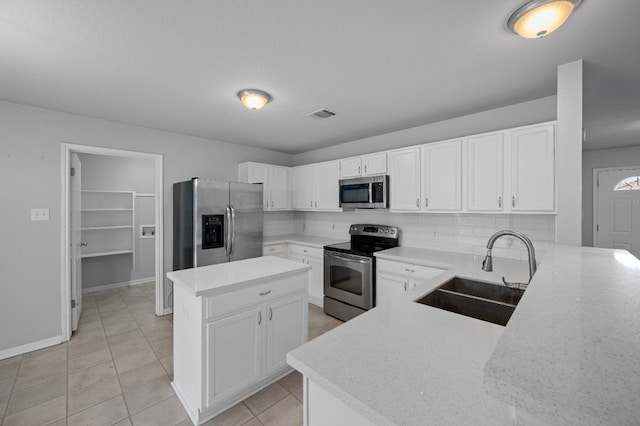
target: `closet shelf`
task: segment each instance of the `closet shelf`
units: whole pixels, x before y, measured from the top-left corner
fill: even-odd
[[[80,211],[85,212],[96,212],[115,211],[133,211],[133,209],[131,208],[100,208],[98,209],[83,209]]]
[[[85,227],[80,229],[83,231],[101,230],[120,229],[130,229],[134,227],[130,225],[121,225],[123,226],[117,225],[119,226],[107,226],[89,227]]]
[[[129,254],[133,253],[133,250],[121,250],[119,251],[110,251],[106,252],[92,253],[83,254],[82,253],[81,258],[88,258],[106,256],[116,255],[123,254]]]

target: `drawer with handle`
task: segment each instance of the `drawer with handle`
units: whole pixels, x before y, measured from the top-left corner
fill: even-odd
[[[323,254],[323,249],[299,245],[291,244],[289,246],[289,254],[291,255],[303,257],[316,257],[322,260]]]
[[[390,261],[382,259],[378,259],[376,268],[377,272],[386,273],[394,275],[418,279],[423,279],[425,280],[436,276],[445,271],[445,269],[436,268],[401,262]]]
[[[263,254],[264,256],[269,255],[286,255],[286,244],[272,244],[268,245],[264,245],[263,248]]]
[[[205,302],[206,306],[205,319],[217,318],[241,309],[272,300],[294,293],[307,291],[307,274],[301,275],[274,278],[273,282],[269,282],[259,285],[218,295],[207,297]]]

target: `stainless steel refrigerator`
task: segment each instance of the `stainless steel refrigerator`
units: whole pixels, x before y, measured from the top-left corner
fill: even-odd
[[[251,184],[200,179],[194,178],[188,181],[173,184],[173,270],[178,270],[262,256],[263,234],[263,205],[262,184]]]

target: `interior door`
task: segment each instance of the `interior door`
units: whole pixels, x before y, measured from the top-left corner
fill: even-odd
[[[595,246],[606,248],[626,249],[640,259],[640,168],[620,170],[607,170],[598,172],[597,181],[597,204],[594,212],[595,232]]]
[[[71,168],[72,168],[70,181],[71,203],[71,297],[71,303],[72,331],[77,331],[82,308],[82,272],[81,249],[82,245],[81,240],[82,236],[81,229],[81,163],[77,153],[71,153]]]

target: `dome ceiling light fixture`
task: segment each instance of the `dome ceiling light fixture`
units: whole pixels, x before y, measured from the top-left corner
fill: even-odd
[[[247,108],[253,110],[257,110],[262,108],[273,99],[267,92],[261,90],[255,89],[243,89],[238,91],[237,95],[243,105]]]
[[[515,11],[509,18],[507,22],[507,27],[513,32],[524,38],[541,38],[551,33],[562,26],[576,8],[581,4],[582,0],[531,0],[526,3]]]

